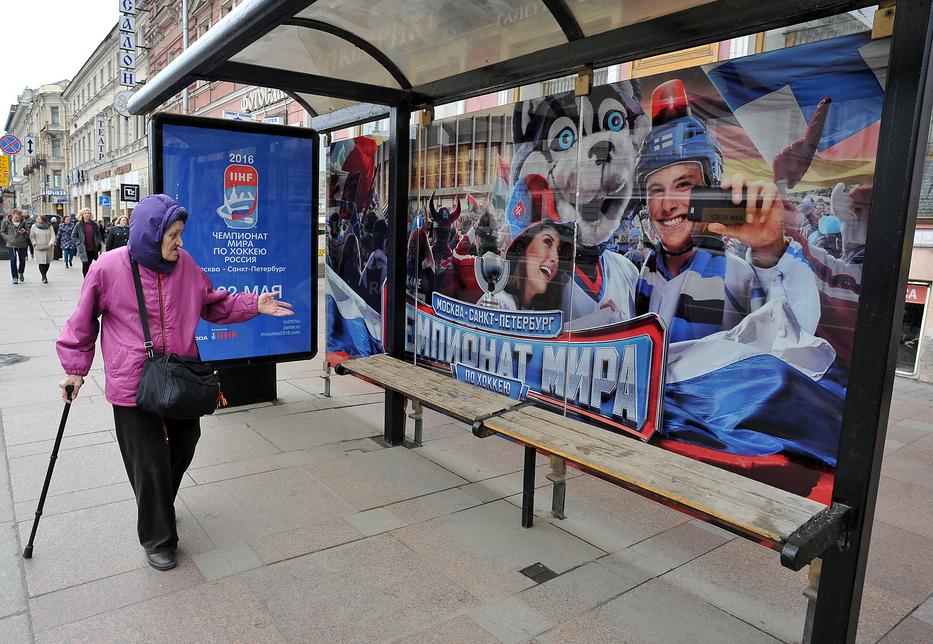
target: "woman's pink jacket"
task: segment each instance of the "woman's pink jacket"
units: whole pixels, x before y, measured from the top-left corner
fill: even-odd
[[[135,399],[146,355],[131,266],[127,247],[106,253],[92,264],[84,282],[76,309],[55,344],[59,358],[66,374],[87,376],[94,358],[95,344],[99,330],[106,379],[105,396],[112,405],[135,407]],[[195,339],[196,326],[201,318],[220,325],[244,322],[258,315],[258,297],[246,292],[231,297],[225,290],[214,290],[209,279],[188,252],[179,249],[180,256],[174,268],[167,274],[158,273],[140,265],[141,280],[155,352],[192,356],[198,355]]]

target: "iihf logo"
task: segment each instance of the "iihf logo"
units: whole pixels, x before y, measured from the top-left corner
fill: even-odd
[[[247,165],[228,165],[224,172],[224,204],[215,211],[223,219],[227,227],[233,229],[247,229],[254,228],[258,222],[257,204],[258,200],[258,172],[254,167]]]

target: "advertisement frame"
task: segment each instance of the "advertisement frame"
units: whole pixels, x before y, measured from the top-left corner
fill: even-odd
[[[161,194],[164,189],[164,169],[163,165],[164,127],[170,125],[231,132],[280,136],[312,140],[314,152],[311,162],[312,177],[317,177],[320,171],[319,164],[320,134],[309,128],[210,118],[159,112],[150,119],[148,128],[150,179],[153,194]],[[317,259],[318,245],[317,224],[319,213],[318,194],[315,188],[311,202],[311,227],[309,251],[311,259],[310,299],[311,305],[310,333],[311,345],[307,351],[210,361],[217,367],[226,367],[298,361],[314,359],[318,352],[318,317],[319,313],[318,298],[318,264]],[[312,185],[317,186],[316,179]]]

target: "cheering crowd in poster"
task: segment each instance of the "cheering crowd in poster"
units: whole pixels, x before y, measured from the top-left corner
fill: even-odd
[[[831,491],[856,314],[887,59],[887,45],[857,34],[650,77],[594,87],[588,95],[559,94],[523,101],[513,107],[510,163],[500,161],[486,193],[439,197],[432,193],[416,195],[408,218],[407,275],[410,327],[406,347],[419,363],[460,374],[486,374],[489,388],[513,390],[566,410],[567,414],[825,501]],[[331,145],[328,220],[328,356],[332,360],[381,352],[382,285],[388,270],[386,214],[374,187],[377,138],[361,137]],[[658,371],[659,355],[634,344],[661,327],[666,330],[666,369]],[[652,422],[650,380],[663,381],[663,418]]]

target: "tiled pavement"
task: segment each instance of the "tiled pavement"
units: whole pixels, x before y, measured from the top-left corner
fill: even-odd
[[[135,508],[114,438],[112,413],[103,399],[99,360],[73,408],[32,560],[21,559],[61,411],[57,388],[60,372],[51,343],[75,304],[81,273],[55,262],[48,285],[41,285],[31,262],[26,285],[0,285],[0,354],[20,353],[30,360],[0,369],[0,642],[115,641],[315,641],[516,642],[520,641],[757,642],[797,641],[803,629],[806,575],[781,568],[776,554],[588,476],[576,476],[567,484],[568,519],[555,522],[545,512],[549,494],[539,494],[539,516],[532,531],[519,528],[522,449],[500,439],[475,440],[466,427],[427,411],[424,447],[382,447],[382,399],[379,390],[349,377],[334,378],[332,398],[323,398],[319,360],[278,366],[280,399],[276,404],[225,412],[204,420],[200,446],[177,502],[181,540],[179,568],[166,574],[149,569],[135,538]],[[860,642],[932,642],[933,635],[933,387],[901,379],[896,386],[859,634]],[[518,571],[540,561],[559,575],[539,585]],[[542,458],[538,482],[544,488],[546,464]]]

